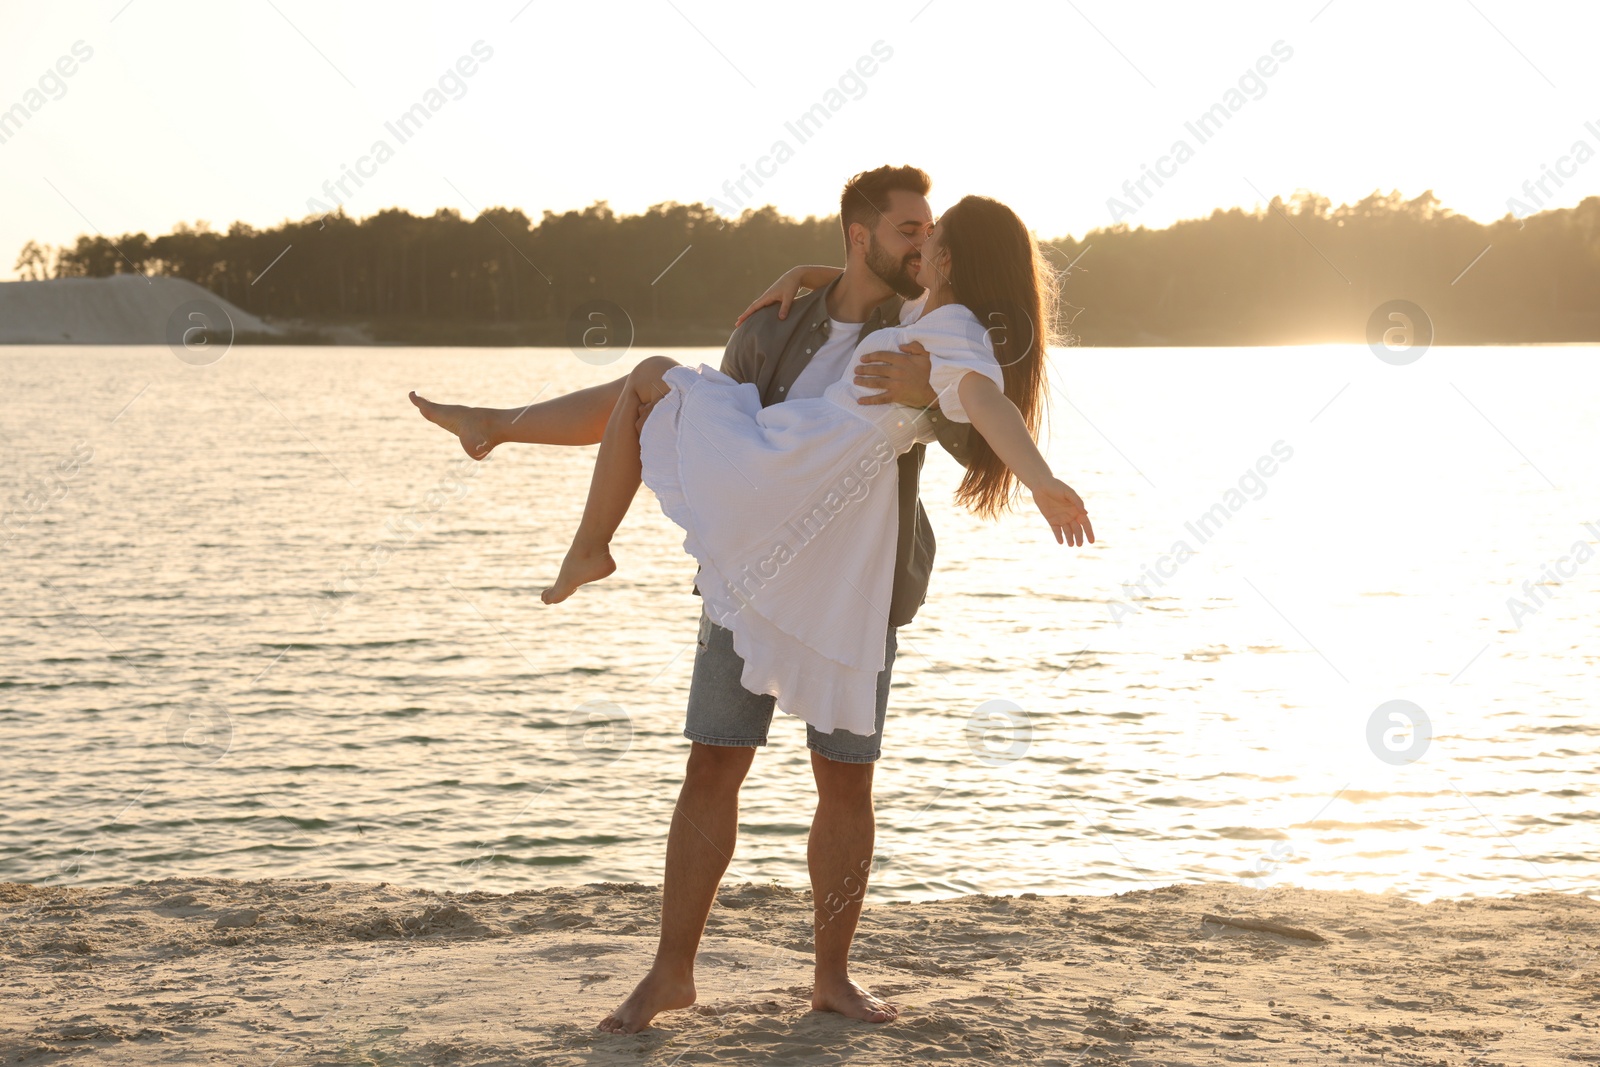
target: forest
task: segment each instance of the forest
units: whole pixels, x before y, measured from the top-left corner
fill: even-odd
[[[563,345],[569,320],[582,305],[604,299],[625,309],[641,344],[720,344],[745,304],[789,265],[806,262],[842,263],[841,237],[836,217],[791,219],[768,207],[727,220],[705,205],[658,204],[637,215],[618,215],[601,201],[582,210],[544,213],[537,223],[519,209],[494,207],[469,220],[450,208],[424,216],[393,208],[359,220],[342,213],[259,229],[238,221],[220,233],[204,222],[178,224],[168,235],[79,236],[71,246],[25,245],[15,267],[27,281],[140,272],[185,278],[258,315],[296,326],[295,340],[319,340],[319,329],[337,324],[357,327],[376,343]],[[1430,191],[1412,199],[1376,192],[1356,203],[1333,206],[1326,197],[1301,191],[1250,212],[1235,208],[1160,229],[1119,225],[1040,243],[1062,278],[1060,312],[1071,343],[1090,345],[1255,345],[1362,341],[1373,309],[1392,299],[1410,299],[1429,313],[1437,345],[1600,340],[1600,196],[1576,206],[1483,224],[1443,207]]]

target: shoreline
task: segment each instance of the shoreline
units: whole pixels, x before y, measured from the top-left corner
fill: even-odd
[[[901,1018],[879,1027],[809,1011],[811,893],[774,884],[724,884],[702,943],[696,1008],[663,1014],[640,1035],[604,1035],[592,1028],[644,972],[654,951],[660,887],[611,883],[510,892],[437,892],[372,882],[194,877],[86,888],[0,883],[0,1063],[53,1064],[94,1049],[165,1060],[181,1053],[232,1062],[632,1064],[780,1058],[784,1062],[952,1063],[1159,1064],[1216,1062],[1537,1065],[1600,1061],[1600,901],[1552,892],[1418,903],[1401,896],[1218,883],[1179,885],[1107,896],[1019,894],[866,905],[856,939],[855,978],[901,1006]],[[1324,941],[1208,920],[1279,923]]]

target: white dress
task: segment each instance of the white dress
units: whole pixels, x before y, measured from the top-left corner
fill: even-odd
[[[709,620],[729,629],[744,664],[741,683],[750,692],[775,695],[777,706],[827,733],[839,729],[862,735],[874,734],[877,675],[884,666],[898,527],[897,455],[936,438],[926,413],[901,405],[859,405],[856,398],[875,391],[854,385],[855,366],[863,355],[918,341],[931,353],[930,382],[944,417],[968,423],[955,387],[972,370],[1003,386],[1003,375],[982,325],[965,306],[948,303],[909,323],[876,331],[858,344],[841,377],[820,396],[762,406],[755,384],[740,383],[710,366],[670,368],[665,377],[671,391],[654,407],[641,432],[642,475],[666,515],[685,530],[684,549],[700,563],[699,586]]]

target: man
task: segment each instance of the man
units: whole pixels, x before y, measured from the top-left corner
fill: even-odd
[[[663,893],[661,934],[653,966],[625,1001],[599,1024],[605,1031],[630,1034],[646,1027],[657,1013],[695,1003],[694,962],[704,925],[735,846],[739,791],[758,746],[766,744],[775,699],[747,692],[739,682],[744,663],[732,648],[731,633],[702,616],[684,733],[693,743],[669,835]],[[919,251],[932,225],[928,176],[914,167],[882,167],[851,178],[840,200],[847,259],[844,273],[826,288],[796,299],[781,320],[776,307],[761,308],[734,330],[720,370],[737,380],[757,385],[764,405],[820,394],[841,377],[859,339],[884,325],[894,325],[901,300],[921,293],[915,281]],[[848,956],[872,864],[875,829],[872,795],[873,763],[879,756],[897,627],[910,621],[925,597],[935,542],[916,490],[925,449],[919,444],[898,459],[900,520],[885,666],[878,679],[876,733],[869,737],[842,731],[824,735],[807,727],[818,800],[807,847],[814,902],[815,970],[812,1007],[871,1022],[888,1022],[898,1011],[849,979]],[[965,465],[971,426],[938,417],[926,358],[884,353],[858,368],[857,383],[884,388],[874,400],[930,409],[940,443]]]
[[[660,1011],[687,1007],[695,1002],[694,965],[701,934],[735,846],[739,791],[758,746],[765,745],[775,700],[751,693],[739,684],[744,662],[732,649],[731,633],[702,616],[684,733],[692,744],[667,843],[660,938],[653,966],[623,1003],[598,1025],[607,1032],[631,1033],[645,1028]],[[914,280],[923,243],[932,227],[928,175],[910,166],[877,168],[850,179],[840,199],[847,267],[835,281],[780,308],[767,306],[750,315],[736,328],[725,350],[721,371],[758,387],[763,405],[819,395],[842,376],[860,338],[883,326],[895,324],[902,301],[921,292]],[[874,1023],[894,1019],[897,1010],[850,980],[847,960],[872,864],[875,828],[872,798],[873,764],[879,756],[897,628],[911,621],[926,593],[936,542],[917,493],[925,447],[916,445],[898,459],[899,525],[884,667],[878,679],[875,733],[871,737],[840,731],[822,735],[808,725],[808,745],[819,797],[807,848],[814,900],[815,968],[812,1007]],[[435,404],[411,394],[423,415],[459,436],[467,453],[480,460],[500,443],[592,444],[598,442],[626,378],[521,408],[496,410]],[[863,403],[897,403],[928,410],[941,445],[966,466],[971,428],[938,415],[926,353],[873,353],[857,370],[856,383],[881,390]]]

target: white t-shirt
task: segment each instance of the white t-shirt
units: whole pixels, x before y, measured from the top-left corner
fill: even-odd
[[[929,290],[924,290],[922,294],[913,299],[906,300],[902,305],[899,316],[899,325],[906,326],[915,323],[921,317],[929,295]]]
[[[862,323],[845,323],[830,318],[828,338],[813,355],[809,363],[804,367],[784,398],[788,400],[821,397],[827,388],[840,380],[859,340]]]

